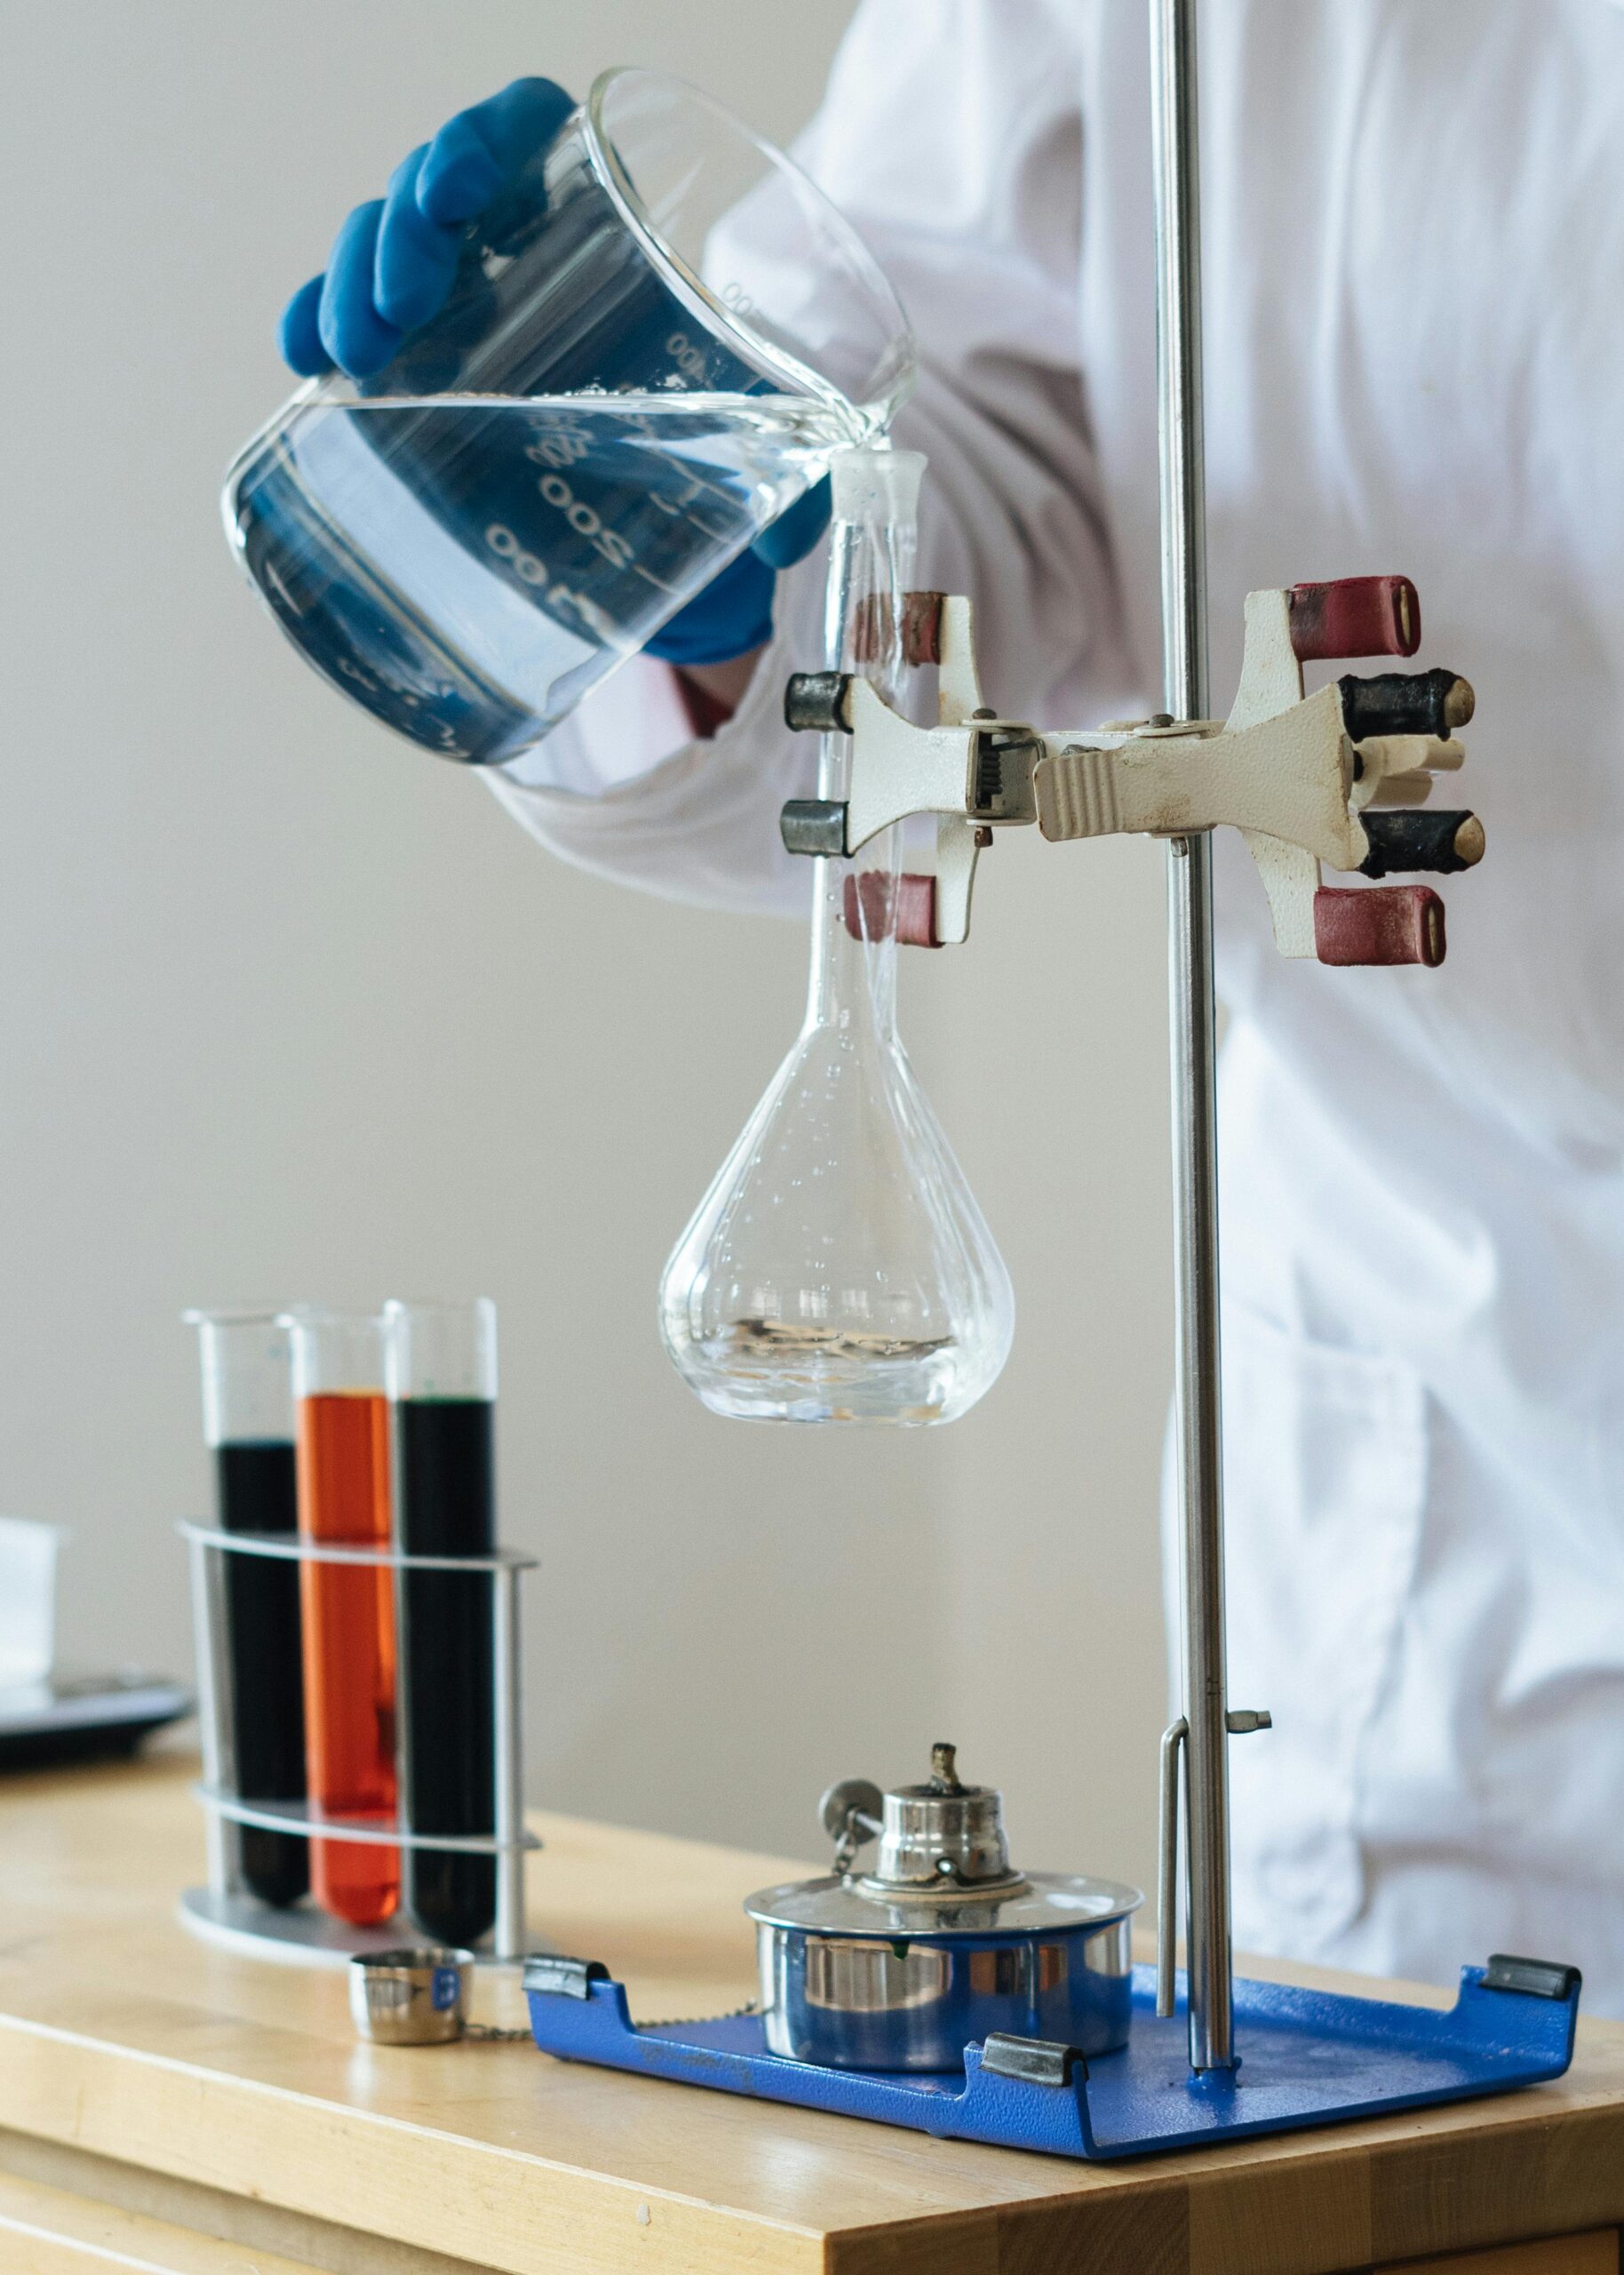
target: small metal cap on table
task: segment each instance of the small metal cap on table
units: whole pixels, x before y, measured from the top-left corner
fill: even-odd
[[[454,1946],[424,1945],[402,1947],[354,1958],[348,1966],[351,2012],[359,2034],[371,2042],[392,2045],[443,2044],[462,2037],[466,2024],[474,1956],[471,1951]]]

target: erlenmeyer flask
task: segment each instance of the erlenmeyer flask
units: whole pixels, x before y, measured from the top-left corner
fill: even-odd
[[[896,1035],[895,909],[902,832],[893,829],[849,860],[816,863],[808,1001],[801,1031],[671,1257],[661,1286],[661,1331],[677,1369],[712,1410],[745,1418],[924,1424],[956,1418],[983,1394],[1002,1369],[1013,1335],[1014,1296],[1003,1261]],[[874,447],[837,457],[826,636],[830,664],[865,673],[895,702],[903,690],[902,601],[912,573],[921,455]],[[825,738],[818,786],[824,797],[845,796],[850,750],[845,736]]]

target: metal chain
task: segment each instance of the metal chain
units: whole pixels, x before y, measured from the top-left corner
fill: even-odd
[[[694,2017],[672,2018],[639,2024],[638,2029],[657,2031],[688,2028],[705,2024],[749,2017],[759,2011],[757,2001],[751,2000],[720,2016],[714,2014]]]
[[[461,2035],[466,2040],[485,2042],[533,2042],[533,2032],[529,2028],[507,2028],[475,2023],[466,2023]],[[643,2028],[667,2029],[688,2027],[696,2023],[746,2017],[758,2012],[757,2002],[751,2000],[720,2016],[684,2017],[642,2025]]]

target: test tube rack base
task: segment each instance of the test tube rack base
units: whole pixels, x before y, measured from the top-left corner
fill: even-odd
[[[306,1966],[342,1968],[354,1959],[425,1941],[419,1930],[401,1914],[376,1926],[360,1927],[335,1919],[307,1903],[276,1908],[253,1896],[201,1886],[184,1890],[179,1905],[182,1924],[204,1941],[240,1954]]]
[[[1238,2063],[1234,2071],[1190,2072],[1184,1976],[1179,1974],[1174,2016],[1157,2018],[1153,1968],[1134,1968],[1132,2030],[1124,2050],[1089,2060],[1064,2047],[1013,2037],[967,2047],[962,2072],[910,2075],[817,2066],[769,2054],[760,2016],[747,2012],[701,2022],[635,2027],[624,1988],[600,1968],[544,1960],[527,1969],[526,1984],[535,2041],[553,2055],[969,2141],[1091,2160],[1113,2160],[1341,2122],[1500,2093],[1560,2077],[1572,2062],[1580,1987],[1576,1970],[1513,1960],[1464,1968],[1456,2005],[1446,2011],[1242,1979],[1234,1984]]]

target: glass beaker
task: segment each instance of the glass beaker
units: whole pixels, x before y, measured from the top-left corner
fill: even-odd
[[[293,1402],[289,1336],[275,1310],[198,1310],[182,1315],[198,1331],[205,1443],[213,1456],[217,1521],[222,1532],[292,1536],[297,1530]],[[221,1558],[225,1617],[227,1782],[242,1801],[294,1802],[306,1796],[302,1672],[299,1569],[288,1560],[228,1553]],[[309,1888],[309,1850],[303,1836],[243,1824],[227,1827],[243,1882],[251,1893],[276,1907],[295,1904]]]
[[[392,1825],[395,1816],[395,1632],[391,1567],[386,1563],[306,1561],[300,1565],[307,1775],[311,1801],[325,1814]],[[381,1320],[374,1315],[307,1311],[283,1315],[291,1340],[297,1435],[298,1520],[300,1536],[314,1544],[387,1551],[391,1545],[389,1431]],[[394,1915],[400,1896],[399,1849],[390,1843],[322,1838],[311,1841],[312,1893],[322,1908],[354,1925],[378,1924]]]
[[[896,1034],[895,923],[902,832],[892,828],[849,859],[815,863],[808,997],[802,1029],[673,1253],[661,1282],[660,1324],[669,1354],[691,1387],[712,1411],[751,1419],[925,1424],[953,1419],[972,1406],[1000,1372],[1013,1337],[1014,1296],[1003,1260]],[[922,455],[870,447],[844,453],[832,463],[834,516],[825,632],[831,667],[864,673],[896,705],[904,693],[904,597],[911,583]],[[840,802],[848,791],[849,738],[829,735],[820,754],[819,796]]]
[[[913,379],[912,341],[900,305],[852,228],[792,162],[696,88],[649,71],[625,68],[605,73],[551,146],[470,232],[448,303],[377,379],[359,387],[337,375],[301,388],[252,440],[228,472],[223,502],[228,536],[264,601],[309,662],[385,723],[440,754],[482,765],[507,762],[544,736],[824,473],[833,451],[883,428]]]
[[[446,1558],[490,1557],[496,1548],[495,1490],[496,1309],[490,1298],[461,1303],[386,1303],[384,1313],[387,1386],[393,1409],[396,1543],[405,1553]],[[492,1578],[488,1572],[460,1573],[405,1568],[400,1571],[398,1593],[402,1762],[406,1820],[414,1832],[492,1836],[496,1828]],[[490,1928],[497,1909],[495,1856],[411,1846],[405,1852],[405,1907],[424,1932],[452,1945],[472,1945]]]

